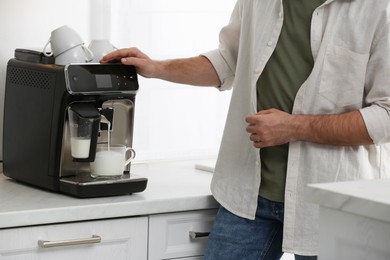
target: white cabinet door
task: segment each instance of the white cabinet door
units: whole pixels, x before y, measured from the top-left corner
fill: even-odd
[[[362,216],[342,210],[329,208],[320,206],[320,233],[319,237],[320,241],[319,259],[332,259],[375,260],[390,260],[390,223],[372,218]],[[363,202],[362,207],[366,207]]]
[[[176,213],[162,214],[150,216],[149,223],[149,260],[156,260],[177,258],[190,259],[202,259],[206,245],[208,239],[207,234],[211,229],[216,214],[216,210],[203,210],[199,211]],[[200,238],[194,238],[190,236],[190,232],[200,234]]]
[[[60,260],[105,260],[109,259],[122,260],[147,260],[147,255],[148,217],[137,217],[133,218],[93,221],[64,224],[17,228],[0,230],[0,260]],[[45,241],[49,244],[54,244],[55,247],[43,248],[38,244],[40,240]],[[58,242],[72,243],[76,245],[60,246],[56,246]],[[98,241],[100,236],[101,242]]]

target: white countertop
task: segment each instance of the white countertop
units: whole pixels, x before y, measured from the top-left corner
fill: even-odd
[[[82,199],[29,187],[19,183],[0,174],[0,228],[4,228],[77,221],[145,215],[182,211],[218,208],[218,204],[212,197],[209,186],[211,181],[212,173],[195,169],[195,161],[183,161],[181,162],[166,162],[132,165],[131,173],[148,178],[148,185],[144,192],[129,195],[100,198]]]
[[[376,219],[381,221],[390,222],[390,179],[380,179],[378,180],[366,180],[346,182],[329,183],[309,185],[306,190],[306,196],[309,201],[319,204],[320,206],[334,209]]]

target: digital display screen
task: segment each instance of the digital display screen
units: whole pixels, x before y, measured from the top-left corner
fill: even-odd
[[[137,73],[135,67],[118,64],[70,64],[65,67],[66,86],[69,94],[90,94],[90,95],[110,93],[135,93],[138,89]]]
[[[97,74],[95,75],[96,79],[97,87],[99,89],[105,89],[114,87],[112,85],[111,75]]]

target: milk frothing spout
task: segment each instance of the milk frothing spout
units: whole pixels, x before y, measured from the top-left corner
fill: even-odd
[[[70,138],[71,148],[71,152],[72,156],[75,161],[84,162],[90,162],[95,160],[96,147],[100,118],[100,114],[98,110],[93,105],[88,103],[84,104],[80,103],[75,103],[68,108],[68,116],[71,139]]]

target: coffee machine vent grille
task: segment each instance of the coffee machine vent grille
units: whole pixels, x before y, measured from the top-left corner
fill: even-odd
[[[46,73],[37,71],[33,71],[21,68],[10,67],[9,70],[8,74],[9,78],[9,82],[14,85],[19,86],[29,87],[41,89],[45,90],[49,90],[52,86],[52,81],[53,83],[54,77],[50,74]]]

